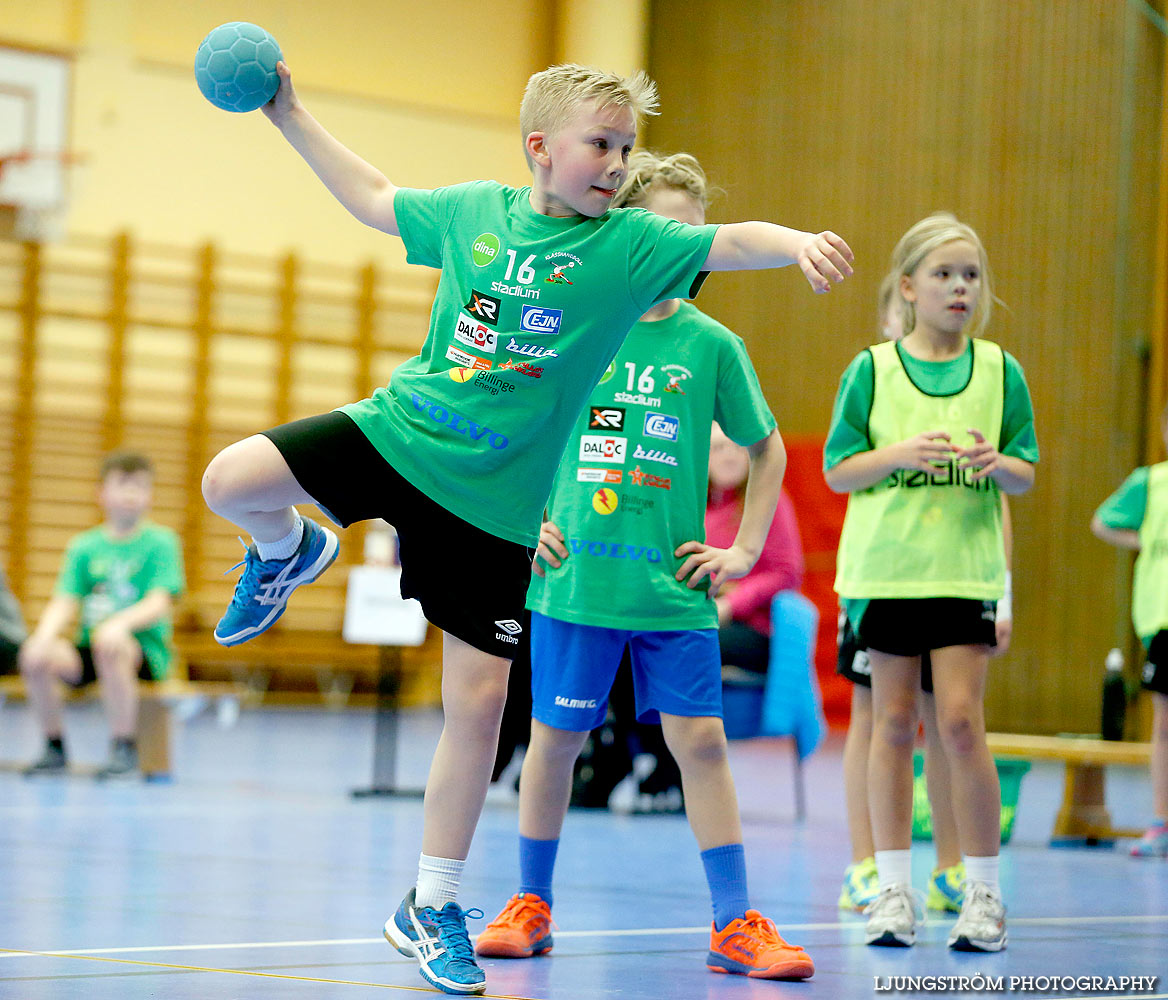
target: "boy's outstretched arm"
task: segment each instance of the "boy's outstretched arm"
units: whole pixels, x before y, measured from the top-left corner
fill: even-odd
[[[783,267],[793,263],[798,264],[815,292],[828,293],[832,282],[840,282],[853,273],[854,254],[844,240],[830,231],[813,234],[769,223],[755,221],[720,225],[715,235],[702,270],[711,271],[749,270]]]
[[[786,450],[778,429],[749,448],[750,464],[742,516],[734,542],[728,549],[720,549],[695,540],[684,543],[675,550],[675,557],[688,556],[674,576],[679,582],[692,573],[687,585],[692,589],[706,576],[710,577],[709,597],[714,598],[725,581],[743,577],[753,568],[763,550],[776,509],[787,462]]]
[[[394,206],[394,198],[397,188],[376,168],[351,151],[324,129],[300,103],[293,88],[288,66],[282,61],[277,64],[280,86],[274,98],[261,109],[277,127],[341,204],[358,220],[369,226],[395,236],[399,235]]]

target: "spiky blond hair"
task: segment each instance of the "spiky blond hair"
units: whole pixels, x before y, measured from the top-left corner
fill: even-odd
[[[631,110],[638,128],[644,116],[657,114],[658,98],[656,86],[643,70],[628,77],[577,64],[560,64],[532,75],[526,86],[520,109],[520,127],[526,150],[526,137],[535,131],[554,133],[572,119],[582,105],[593,101],[600,107],[626,107]]]

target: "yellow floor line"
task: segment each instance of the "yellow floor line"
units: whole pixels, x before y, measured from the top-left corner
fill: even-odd
[[[204,967],[87,955],[82,955],[0,948],[0,953],[48,957],[57,957],[77,960],[185,971],[226,974],[337,985],[349,985],[434,994],[434,987],[409,986],[311,977],[228,968]],[[479,994],[490,1000],[533,1000],[528,998],[509,995]]]

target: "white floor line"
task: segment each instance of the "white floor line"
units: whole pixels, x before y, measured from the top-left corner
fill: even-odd
[[[0,950],[0,959],[81,955],[106,955],[163,952],[180,952],[383,944],[384,937],[361,938],[219,943],[62,950]],[[1162,915],[1132,915],[1020,918],[1009,918],[1012,926],[1059,926],[1148,923],[1168,923],[1168,914]],[[581,938],[691,935],[708,933],[709,925],[692,927],[640,928],[555,931],[557,938]],[[780,931],[862,930],[865,925],[861,919],[852,921],[794,924],[778,924]],[[1157,1000],[1144,994],[1143,1000]],[[950,918],[940,917],[933,920],[944,920]]]

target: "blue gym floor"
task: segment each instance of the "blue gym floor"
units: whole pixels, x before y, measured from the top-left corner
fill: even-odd
[[[0,771],[0,998],[19,1000],[362,998],[431,990],[379,934],[382,924],[413,880],[420,843],[421,802],[413,799],[353,800],[348,792],[371,781],[372,714],[364,711],[252,710],[226,730],[206,713],[180,727],[174,783],[98,785],[81,777],[29,780]],[[932,918],[915,949],[874,949],[862,944],[863,919],[835,909],[840,879],[848,854],[837,737],[806,765],[809,818],[795,824],[789,746],[784,741],[734,743],[731,751],[743,809],[752,898],[789,939],[807,947],[818,967],[812,982],[787,984],[713,975],[704,968],[709,909],[698,853],[684,819],[573,812],[568,819],[556,873],[556,952],[539,960],[486,962],[488,996],[585,1000],[592,998],[871,998],[878,977],[928,975],[1162,977],[1153,990],[1109,995],[1168,998],[1168,862],[1130,860],[1122,850],[1047,848],[1046,841],[1061,789],[1061,769],[1037,764],[1024,780],[1014,838],[1003,854],[1003,884],[1010,911],[1010,946],[1001,955],[951,954],[943,943],[952,918]],[[494,916],[516,884],[515,801],[502,788],[493,790],[467,868],[461,902]],[[405,716],[399,769],[402,787],[421,784],[440,723],[433,712]],[[1117,768],[1109,776],[1108,796],[1115,821],[1138,826],[1150,815],[1147,774]],[[68,713],[70,745],[75,762],[97,761],[104,755],[105,729],[97,706],[78,706]],[[37,743],[24,706],[0,708],[0,759],[31,758]],[[917,845],[914,872],[922,886],[932,861],[929,845]],[[1073,997],[1084,992],[1053,989],[1027,995]]]

